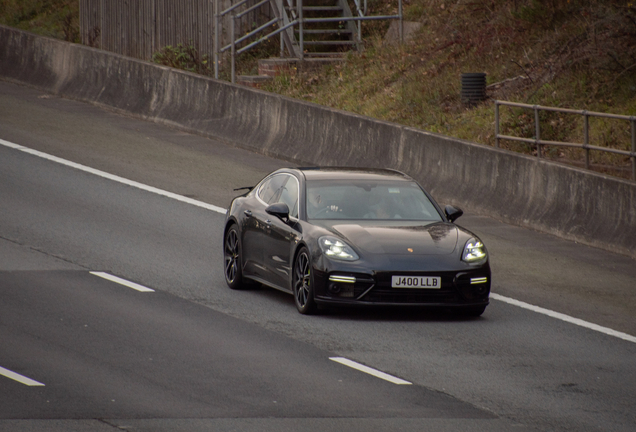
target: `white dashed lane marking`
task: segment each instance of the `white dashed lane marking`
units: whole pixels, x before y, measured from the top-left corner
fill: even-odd
[[[142,292],[154,292],[155,290],[133,282],[102,272],[97,272],[91,271],[90,274],[97,276],[122,285],[133,289]]]
[[[390,382],[399,385],[411,385],[412,383],[372,368],[348,359],[341,357],[330,357],[330,360],[334,361],[349,367],[376,377]]]

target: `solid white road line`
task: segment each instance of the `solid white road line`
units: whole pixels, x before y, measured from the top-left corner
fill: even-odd
[[[599,332],[631,342],[636,343],[636,337],[595,324],[586,321],[530,304],[494,293],[490,293],[490,298],[542,314],[573,324]]]
[[[155,290],[133,282],[128,281],[124,279],[102,272],[96,272],[92,271],[88,273],[108,280],[125,286],[136,290],[142,292],[155,292]]]
[[[90,173],[137,188],[200,207],[222,214],[226,214],[226,209],[202,202],[136,182],[66,160],[35,150],[0,139],[0,144],[10,148],[18,150],[55,162]],[[539,313],[577,325],[628,341],[636,343],[636,337],[575,318],[566,315],[493,293],[490,293],[491,298],[500,301]]]
[[[10,148],[15,149],[30,154],[61,164],[114,181],[143,190],[183,202],[189,204],[204,208],[218,213],[225,214],[226,209],[199,201],[180,195],[143,184],[101,171],[79,164],[51,155],[32,149],[0,139],[0,144]]]
[[[4,368],[0,366],[0,375],[2,375],[16,381],[28,386],[45,386],[45,384],[36,381],[26,377]]]
[[[330,357],[330,360],[337,362],[352,368],[366,373],[395,384],[402,385],[411,385],[412,383],[393,376],[380,371],[361,364],[343,357]]]

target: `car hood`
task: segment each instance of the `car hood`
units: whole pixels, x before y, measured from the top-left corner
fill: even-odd
[[[441,222],[424,225],[420,222],[416,224],[384,225],[337,224],[331,226],[331,231],[345,240],[352,246],[363,253],[397,255],[395,254],[410,255],[445,255],[453,253],[456,247],[458,239],[458,229],[454,224]]]

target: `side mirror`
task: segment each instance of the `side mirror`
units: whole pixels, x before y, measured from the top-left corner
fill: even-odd
[[[286,203],[278,202],[280,203],[273,204],[269,206],[265,209],[266,213],[277,217],[284,221],[289,221],[289,209]]]
[[[450,205],[446,205],[445,208],[445,212],[447,219],[451,222],[453,222],[461,216],[463,215],[463,211],[460,209]]]

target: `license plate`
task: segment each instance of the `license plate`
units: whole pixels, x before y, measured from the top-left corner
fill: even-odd
[[[392,288],[409,288],[432,289],[441,289],[441,277],[433,277],[411,276],[392,276]]]

